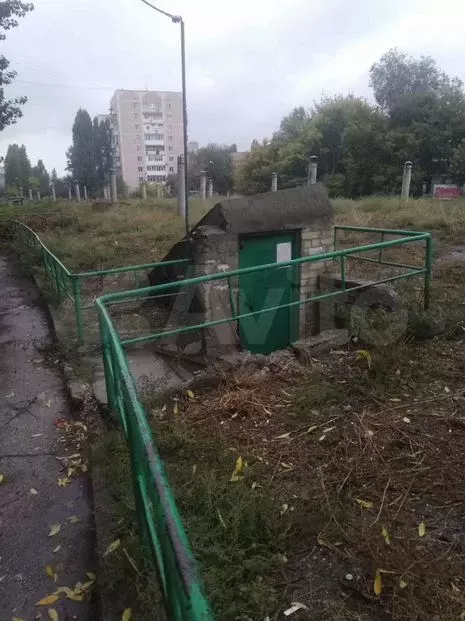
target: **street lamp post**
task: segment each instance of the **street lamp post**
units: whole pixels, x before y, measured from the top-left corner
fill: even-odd
[[[190,229],[189,218],[189,199],[188,176],[188,144],[187,121],[187,108],[186,85],[186,73],[185,50],[185,25],[181,16],[177,15],[173,15],[157,7],[146,0],[141,0],[149,7],[171,19],[172,23],[180,23],[181,47],[181,61],[182,83],[182,101],[183,123],[183,144],[184,166],[184,181],[185,203],[185,222],[186,238],[189,238]]]

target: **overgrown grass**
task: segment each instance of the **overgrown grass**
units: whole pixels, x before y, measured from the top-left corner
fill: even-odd
[[[93,271],[114,267],[154,262],[161,260],[171,247],[184,236],[184,219],[177,214],[176,200],[161,199],[153,202],[136,200],[121,202],[115,206],[102,203],[76,205],[63,202],[60,206],[42,205],[42,211],[56,211],[55,215],[34,215],[38,208],[22,208],[22,220],[38,233],[42,240],[71,271]],[[193,199],[191,203],[191,223],[195,223],[205,212],[212,203]],[[0,212],[10,217],[14,214],[11,207],[4,207]]]
[[[406,203],[401,201],[397,198],[374,197],[357,200],[343,199],[333,199],[336,223],[357,226],[365,226],[435,232],[441,240],[453,242],[462,242],[465,236],[465,199],[449,201],[442,201],[434,199],[413,199]]]

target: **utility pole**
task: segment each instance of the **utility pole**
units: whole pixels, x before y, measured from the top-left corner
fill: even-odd
[[[183,145],[184,167],[184,185],[185,207],[185,224],[186,238],[189,238],[190,231],[189,214],[189,200],[188,177],[188,151],[187,110],[186,79],[185,39],[185,25],[182,17],[178,15],[174,15],[160,9],[147,0],[142,0],[142,2],[159,13],[171,19],[172,23],[180,23],[181,69],[182,93],[183,133]]]

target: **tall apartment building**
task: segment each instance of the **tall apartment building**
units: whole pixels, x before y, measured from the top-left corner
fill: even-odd
[[[147,91],[117,90],[111,100],[111,119],[115,143],[115,154],[117,171],[131,190],[137,188],[144,182],[153,183],[164,183],[169,175],[177,172],[177,159],[183,152],[182,94],[177,92]]]

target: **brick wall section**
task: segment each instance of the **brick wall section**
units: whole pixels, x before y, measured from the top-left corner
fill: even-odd
[[[301,290],[300,297],[301,301],[312,295],[318,295],[320,275],[327,274],[332,271],[332,261],[319,261],[311,263],[305,263],[301,265]],[[332,227],[319,230],[307,229],[302,229],[301,234],[301,257],[308,256],[324,253],[332,250]],[[300,305],[300,338],[303,339],[319,332],[320,325],[319,316],[319,302],[309,303]]]

